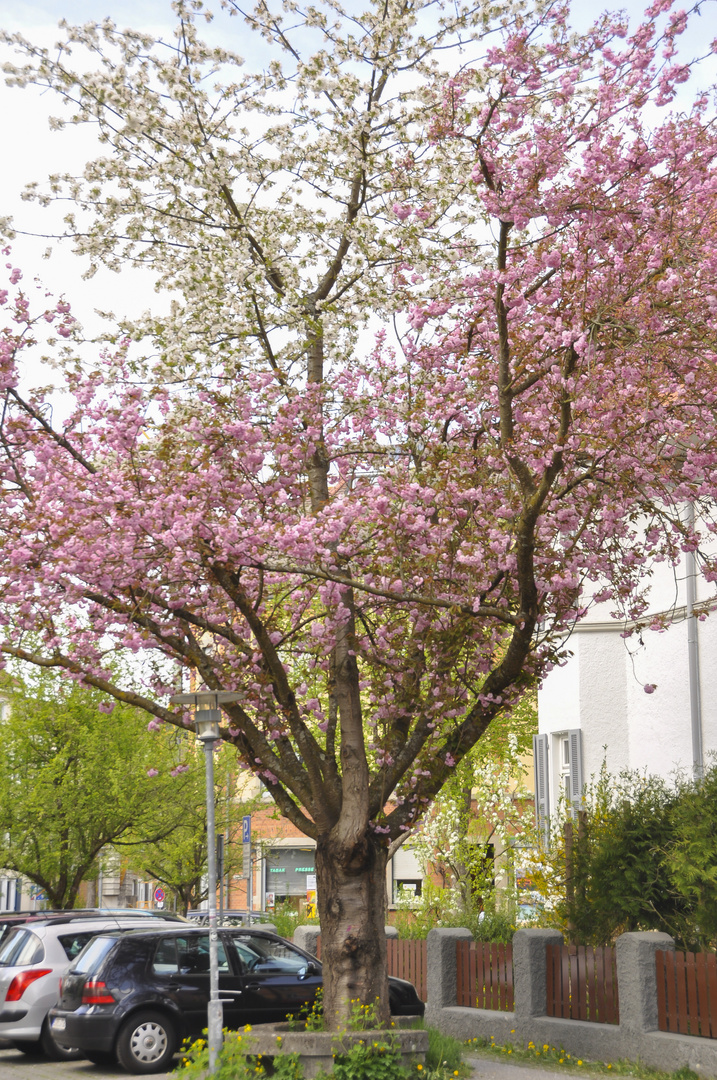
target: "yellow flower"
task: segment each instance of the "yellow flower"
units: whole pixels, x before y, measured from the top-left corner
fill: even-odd
[[[583,1060],[578,1059],[577,1064],[579,1066],[581,1066],[583,1062],[581,1061]]]
[[[564,1062],[564,1058],[561,1057],[558,1062],[562,1064]]]
[[[513,1034],[515,1033],[515,1029],[511,1029],[510,1033]]]
[[[423,1065],[419,1063],[418,1065],[417,1063],[417,1069],[418,1071],[422,1071],[423,1069]]]
[[[548,1044],[544,1044],[543,1046],[543,1050],[546,1051],[548,1051],[549,1047]]]

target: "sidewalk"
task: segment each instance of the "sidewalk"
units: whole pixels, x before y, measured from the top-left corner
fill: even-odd
[[[472,1068],[471,1080],[562,1080],[590,1076],[589,1067],[576,1071],[547,1069],[539,1064],[534,1065],[524,1064],[510,1064],[498,1059],[494,1055],[478,1056],[471,1054],[466,1054],[463,1061]]]

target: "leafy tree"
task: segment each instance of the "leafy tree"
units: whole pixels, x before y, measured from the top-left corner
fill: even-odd
[[[514,846],[534,843],[534,801],[524,786],[524,763],[518,750],[518,737],[512,736],[498,758],[494,757],[489,740],[481,741],[471,754],[466,756],[443,787],[441,796],[426,814],[412,844],[426,877],[437,874],[441,887],[440,896],[428,891],[423,904],[435,909],[438,916],[437,925],[448,925],[440,920],[451,912],[452,925],[472,925],[501,905],[514,920],[516,902]],[[506,878],[497,891],[496,878]],[[532,714],[534,727],[536,718],[534,708],[524,712]]]
[[[356,19],[330,0],[300,15],[292,2],[274,12],[263,1],[244,18],[275,52],[265,72],[244,74],[232,52],[199,41],[196,10],[179,0],[177,37],[168,45],[104,24],[67,29],[68,46],[51,53],[12,37],[24,60],[9,78],[50,87],[70,106],[65,122],[95,124],[107,150],[78,177],[56,178],[38,197],[75,200],[67,231],[93,264],[143,263],[174,296],[170,314],[125,328],[131,339],[148,338],[146,359],[124,339],[87,371],[69,359],[64,366],[75,411],[53,428],[43,392],[21,393],[17,364],[48,318],[61,334],[73,334],[66,304],[35,314],[23,293],[8,299],[10,321],[2,340],[4,497],[0,510],[3,654],[62,669],[179,727],[186,718],[160,701],[171,688],[160,664],[144,692],[111,677],[107,653],[125,648],[181,663],[211,689],[236,691],[222,735],[267,782],[279,809],[315,841],[328,1024],[347,1018],[352,997],[387,1007],[383,893],[388,848],[415,826],[455,768],[490,727],[561,655],[558,643],[593,600],[611,601],[614,612],[639,619],[653,560],[673,560],[711,535],[715,479],[716,137],[705,94],[680,113],[665,111],[690,70],[673,59],[687,16],[656,0],[632,36],[620,16],[604,15],[586,35],[571,35],[566,6],[474,8],[375,1]],[[396,349],[383,336],[368,356],[357,338],[375,312],[385,318],[402,310],[409,326]],[[472,62],[446,78],[447,47],[470,43]],[[697,507],[694,528],[679,515],[685,500]],[[69,47],[96,57],[71,67]]]
[[[672,835],[664,850],[664,864],[672,886],[689,906],[691,913],[689,932],[682,935],[688,940],[699,942],[701,948],[714,948],[717,943],[717,766],[713,763],[701,779],[681,782],[677,797],[672,801],[670,817]]]
[[[573,828],[572,856],[568,855],[562,823],[554,830],[550,845],[533,855],[532,873],[554,921],[578,943],[611,944],[620,933],[637,930],[660,930],[670,934],[685,948],[712,948],[717,940],[717,922],[714,915],[717,892],[715,837],[717,833],[716,791],[717,766],[710,767],[701,779],[678,778],[670,785],[661,778],[627,771],[613,778],[603,769],[597,781],[586,789],[582,824]],[[572,900],[565,885],[569,874],[572,879]]]
[[[572,854],[566,851],[564,827],[560,821],[553,835],[551,848],[542,854],[543,866],[535,869],[534,876],[555,919],[573,941],[598,945],[610,944],[621,932],[654,929],[670,933],[681,941],[690,940],[691,906],[671,879],[665,858],[674,840],[673,810],[681,795],[660,778],[626,771],[613,778],[603,769],[596,783],[586,789],[582,822],[572,826]],[[568,875],[572,880],[572,896],[566,886]]]
[[[203,753],[198,752],[185,759],[189,766],[183,787],[181,811],[176,827],[166,836],[148,842],[131,834],[123,842],[123,849],[130,868],[140,875],[163,884],[168,896],[175,896],[184,915],[191,908],[196,908],[207,896],[207,834],[205,777]],[[243,862],[243,851],[237,837],[243,815],[253,813],[261,797],[240,800],[236,791],[236,756],[230,747],[224,746],[218,751],[215,761],[215,788],[217,807],[217,830],[229,834],[229,842],[224,844],[224,872],[230,878],[240,872]]]
[[[43,889],[52,907],[71,908],[76,904],[80,883],[96,872],[96,861],[102,849],[135,835],[150,843],[173,836],[189,805],[194,781],[183,772],[194,753],[186,738],[165,732],[160,735],[148,733],[146,714],[126,706],[118,706],[111,717],[101,710],[108,698],[95,689],[42,674],[24,683],[6,676],[1,691],[5,703],[0,729],[4,754],[0,758],[0,865],[25,876]]]

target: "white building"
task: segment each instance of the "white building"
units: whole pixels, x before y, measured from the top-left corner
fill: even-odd
[[[649,613],[640,621],[640,629],[626,639],[623,632],[635,626],[610,619],[609,604],[597,605],[575,629],[567,644],[572,655],[565,665],[551,671],[538,694],[539,735],[534,738],[536,804],[540,818],[554,813],[562,790],[575,805],[585,784],[600,772],[603,761],[612,776],[624,769],[645,771],[668,779],[678,771],[698,776],[717,748],[717,695],[714,691],[717,673],[717,613],[700,620],[715,604],[715,584],[706,582],[695,571],[693,556],[687,555],[678,569],[661,564],[651,580]],[[659,631],[648,629],[654,615],[669,618],[669,628]]]

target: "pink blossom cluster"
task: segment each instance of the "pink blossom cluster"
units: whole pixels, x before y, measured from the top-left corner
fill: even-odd
[[[437,144],[459,139],[471,150],[465,180],[487,229],[469,272],[454,272],[450,245],[437,254],[434,279],[406,264],[395,281],[404,292],[411,331],[399,354],[380,337],[370,355],[335,356],[325,382],[259,365],[238,374],[231,358],[220,359],[192,393],[161,379],[147,387],[135,380],[128,340],[84,373],[79,365],[65,368],[74,408],[60,427],[51,426],[42,393],[20,393],[19,365],[41,319],[72,335],[71,314],[64,302],[35,315],[12,265],[2,301],[12,324],[0,333],[3,501],[0,507],[0,618],[4,654],[48,662],[120,696],[106,653],[130,651],[171,660],[212,688],[236,691],[224,735],[287,812],[310,828],[338,813],[335,782],[350,766],[367,779],[366,817],[374,833],[391,840],[415,824],[448,775],[491,722],[561,658],[564,638],[595,600],[609,602],[616,617],[640,620],[652,567],[697,548],[706,578],[717,579],[717,564],[710,551],[717,486],[717,138],[704,96],[682,115],[664,112],[688,73],[671,61],[686,19],[660,0],[631,38],[620,20],[605,16],[583,39],[570,37],[565,5],[550,6],[538,35],[507,25],[480,72],[464,70],[434,95],[431,137]],[[173,724],[187,721],[158,701],[161,677],[132,699]],[[392,204],[401,228],[431,219],[432,203]],[[326,464],[326,496],[318,506],[310,478]],[[695,504],[697,527],[687,528],[681,507]],[[663,111],[647,124],[645,102]]]

